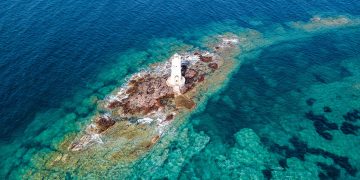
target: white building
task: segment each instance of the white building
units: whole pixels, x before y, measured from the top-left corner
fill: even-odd
[[[171,58],[171,74],[170,76],[167,80],[167,85],[173,87],[174,92],[177,94],[181,94],[180,89],[184,86],[185,82],[185,78],[182,76],[181,71],[181,57],[179,54],[175,53]]]

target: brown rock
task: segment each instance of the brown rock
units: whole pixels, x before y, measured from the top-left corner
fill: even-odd
[[[201,75],[198,80],[198,82],[203,82],[205,79],[205,75]]]
[[[174,117],[174,115],[173,114],[169,114],[166,118],[165,121],[171,121]]]
[[[114,125],[115,123],[115,122],[111,117],[107,116],[101,116],[97,118],[96,117],[95,122],[98,128],[98,133],[100,133],[106,130],[110,127]]]
[[[136,84],[136,80],[130,80],[129,84],[132,85]]]
[[[134,86],[129,88],[126,92],[127,94],[132,95],[138,92],[138,88],[137,84],[135,85]]]
[[[108,108],[112,109],[118,107],[122,106],[121,105],[121,102],[119,101],[113,101],[109,103]]]
[[[190,78],[191,79],[197,76],[198,72],[197,71],[193,69],[188,69],[190,70],[187,70],[185,74],[185,78]]]
[[[211,63],[207,65],[209,66],[208,67],[214,70],[218,69],[218,64],[216,63]]]
[[[200,56],[200,60],[204,62],[211,62],[212,61],[212,57],[210,56]]]
[[[183,88],[182,86],[181,93],[184,94],[194,88],[195,86],[194,80],[191,80],[191,82],[185,82],[185,86]]]
[[[161,107],[167,105],[168,101],[174,97],[174,94],[172,88],[167,86],[165,77],[160,77],[152,76],[148,74],[140,78],[134,80],[129,83],[131,87],[126,91],[129,95],[127,99],[122,100],[119,106],[122,108],[122,112],[128,115],[132,115],[140,113],[144,115],[157,110]]]

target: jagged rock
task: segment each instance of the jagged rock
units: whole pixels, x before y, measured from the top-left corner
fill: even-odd
[[[115,103],[111,107],[115,106],[121,107],[123,114],[135,114],[139,113],[146,114],[150,112],[154,111],[165,105],[163,100],[168,98],[172,98],[174,95],[173,91],[171,87],[167,86],[166,82],[166,78],[163,77],[151,76],[148,74],[140,78],[131,80],[129,84],[131,86],[126,92],[128,95],[128,97],[122,100],[121,103]]]
[[[110,127],[114,125],[115,123],[115,122],[111,117],[107,116],[101,116],[95,119],[95,125],[96,123],[98,133],[100,133],[106,130]]]
[[[121,102],[116,100],[111,102],[110,102],[108,106],[107,107],[111,109],[113,109],[119,107],[121,104]]]

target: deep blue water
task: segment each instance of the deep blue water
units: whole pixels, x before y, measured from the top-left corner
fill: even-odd
[[[337,1],[325,0],[301,0],[297,1],[279,0],[266,1],[254,0],[217,0],[170,1],[148,0],[125,1],[121,2],[109,0],[100,1],[68,0],[54,0],[50,1],[36,0],[27,0],[21,1],[5,0],[0,2],[0,119],[2,129],[0,133],[0,144],[7,144],[13,142],[18,138],[25,136],[24,131],[33,120],[36,114],[50,109],[59,107],[62,101],[71,97],[74,93],[86,88],[87,84],[95,81],[98,74],[115,61],[116,56],[129,49],[147,50],[149,40],[170,37],[175,37],[185,42],[192,42],[192,37],[184,36],[184,32],[188,32],[192,29],[203,28],[209,24],[230,21],[241,27],[256,28],[252,21],[261,21],[264,28],[276,23],[292,21],[306,21],[316,13],[355,16],[360,15],[360,1],[344,0]],[[195,125],[195,130],[207,132],[215,137],[220,137],[224,143],[233,144],[231,138],[240,128],[250,127],[254,129],[261,129],[271,118],[253,126],[254,117],[248,116],[247,112],[241,112],[242,107],[250,105],[240,103],[255,101],[256,106],[250,107],[260,109],[274,101],[277,94],[284,94],[297,88],[300,93],[306,87],[316,83],[328,83],[340,80],[352,74],[340,65],[338,59],[344,59],[358,56],[359,39],[360,35],[356,30],[357,35],[352,33],[319,35],[305,41],[300,40],[290,42],[295,46],[283,52],[280,44],[276,45],[280,47],[268,48],[260,56],[258,62],[246,64],[232,78],[241,80],[223,93],[228,96],[239,96],[237,104],[240,110],[216,115],[224,120],[214,124],[205,122]],[[327,66],[334,72],[335,76],[325,77],[314,74],[309,75],[314,79],[302,77],[302,70],[309,68],[314,64]],[[220,106],[226,106],[225,102],[210,99],[205,113],[194,116],[206,116],[206,113],[216,110]],[[293,57],[299,52],[306,55],[307,62],[296,62]],[[264,80],[266,76],[280,82],[274,87],[269,87]],[[344,51],[333,45],[343,40],[348,41],[347,47]],[[246,94],[248,90],[237,92],[246,84],[259,92],[249,92],[252,96]],[[242,123],[234,122],[234,117],[241,117]],[[258,114],[265,114],[272,109],[264,109]],[[284,77],[295,77],[292,81],[284,79],[280,80]],[[327,53],[321,53],[317,47],[325,49]],[[272,72],[269,74],[262,74],[257,71]],[[279,68],[272,71],[273,67]],[[249,78],[240,79],[245,76]],[[226,132],[221,131],[228,128]]]

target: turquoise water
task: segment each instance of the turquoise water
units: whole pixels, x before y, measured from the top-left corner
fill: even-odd
[[[358,19],[360,3],[343,1],[335,2],[322,1],[312,2],[300,1],[296,3],[279,1],[264,2],[236,1],[217,1],[211,2],[195,1],[184,3],[155,1],[151,2],[140,1],[121,3],[109,1],[97,2],[79,1],[53,2],[36,1],[22,2],[2,2],[1,35],[0,43],[3,48],[1,52],[1,121],[4,129],[1,133],[1,164],[0,177],[7,179],[19,179],[30,172],[41,172],[40,176],[48,178],[102,178],[155,179],[159,178],[186,179],[359,179],[360,159],[359,150],[360,106],[360,30],[358,25],[326,28],[325,24],[309,32],[296,28],[289,22],[302,21],[307,22],[313,15],[332,16],[344,15],[352,19]],[[223,84],[216,93],[208,94],[208,99],[175,129],[162,138],[160,142],[138,160],[125,166],[121,164],[108,167],[107,171],[98,173],[95,167],[88,169],[85,177],[80,163],[72,172],[48,168],[49,153],[58,151],[61,142],[70,134],[79,132],[88,124],[97,107],[96,101],[102,99],[134,73],[152,63],[166,60],[176,51],[186,46],[205,47],[204,41],[207,37],[227,32],[242,34],[248,27],[261,33],[262,39],[246,45],[237,59],[241,63]],[[24,177],[37,179],[38,176]]]

